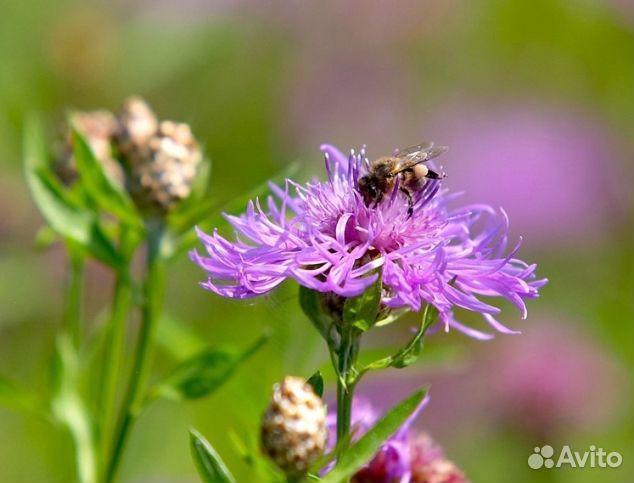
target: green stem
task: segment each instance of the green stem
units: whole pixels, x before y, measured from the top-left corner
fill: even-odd
[[[123,257],[122,269],[116,275],[115,285],[111,312],[107,330],[108,331],[106,349],[104,356],[104,373],[99,400],[99,414],[102,414],[101,425],[101,456],[102,466],[101,471],[106,472],[105,463],[112,449],[116,421],[115,416],[118,402],[117,393],[118,384],[121,379],[122,364],[125,346],[127,323],[132,300],[132,282],[130,272],[130,265],[136,244],[131,236],[130,230],[123,226],[120,237],[120,250]],[[106,479],[104,474],[102,479]]]
[[[360,333],[355,327],[343,327],[341,333],[341,341],[337,356],[337,440],[337,454],[344,452],[349,441],[349,435],[351,427],[352,405],[353,395],[356,383],[356,374],[355,365],[357,358],[360,340]]]
[[[96,481],[97,461],[93,430],[83,401],[77,393],[77,357],[81,348],[82,336],[82,312],[85,275],[85,261],[81,248],[69,240],[66,245],[69,262],[69,268],[65,290],[62,333],[66,334],[67,338],[59,339],[67,341],[68,345],[60,357],[64,359],[62,364],[66,369],[64,376],[68,379],[63,381],[64,387],[52,402],[54,411],[58,419],[66,425],[73,439],[77,480],[82,483],[92,483]]]
[[[81,316],[83,291],[85,268],[85,262],[81,253],[79,253],[76,247],[69,246],[68,251],[70,266],[66,287],[66,292],[64,306],[64,330],[70,335],[73,345],[76,349],[80,349],[81,339]]]
[[[142,309],[142,318],[134,358],[133,367],[127,391],[124,400],[118,425],[113,440],[113,446],[106,469],[104,482],[109,483],[115,479],[122,455],[131,430],[141,410],[145,398],[146,386],[150,375],[156,328],[162,306],[164,286],[164,268],[159,252],[163,231],[163,225],[159,223],[154,224],[148,223],[147,270],[143,288],[144,292],[144,297]]]

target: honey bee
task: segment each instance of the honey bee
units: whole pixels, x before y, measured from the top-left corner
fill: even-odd
[[[392,156],[378,158],[370,164],[368,173],[358,179],[358,185],[359,191],[367,204],[374,203],[375,208],[382,201],[383,197],[394,189],[397,178],[401,178],[399,188],[408,198],[408,218],[413,215],[414,207],[414,201],[412,193],[422,189],[426,179],[440,179],[445,177],[422,164],[449,150],[447,146],[435,146],[433,142],[423,142],[423,143],[400,150]]]

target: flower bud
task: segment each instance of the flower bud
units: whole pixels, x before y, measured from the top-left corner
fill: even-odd
[[[339,325],[343,325],[343,314],[346,298],[333,292],[318,292],[318,294],[323,312]]]
[[[140,207],[149,210],[157,210],[163,214],[171,210],[181,201],[190,195],[193,182],[202,161],[202,155],[188,125],[169,121],[162,121],[156,133],[148,139],[146,145],[135,152],[144,154],[144,156],[132,160],[131,173],[131,192]]]
[[[97,159],[103,164],[106,173],[112,180],[121,185],[124,183],[124,173],[120,164],[113,158],[111,142],[117,130],[117,122],[113,114],[105,110],[78,112],[73,115],[73,123],[75,128],[82,133]],[[59,178],[66,184],[70,184],[77,178],[77,168],[73,153],[72,136],[68,129],[62,154],[55,164],[55,171]]]
[[[321,399],[304,379],[290,376],[284,379],[282,383],[274,386],[272,401],[264,415],[261,430],[261,441],[263,451],[288,475],[296,475],[305,473],[316,460],[323,454],[327,440],[326,415],[326,407]]]
[[[119,124],[117,134],[117,141],[119,150],[124,157],[131,165],[142,161],[148,157],[148,142],[151,137],[155,135],[158,129],[158,122],[157,118],[147,103],[140,97],[135,96],[127,99],[118,118]]]
[[[321,310],[340,327],[343,325],[344,311],[345,305],[347,298],[340,295],[334,292],[318,292],[318,296],[320,304]],[[376,317],[375,322],[380,321],[388,317],[392,314],[393,310],[384,304],[380,304]]]

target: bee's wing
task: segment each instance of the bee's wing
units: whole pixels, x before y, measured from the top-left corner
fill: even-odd
[[[404,149],[398,152],[396,156],[401,159],[397,172],[401,172],[411,168],[418,164],[432,159],[447,151],[449,147],[445,146],[434,146],[433,142],[420,143],[421,144]]]
[[[413,146],[404,148],[398,151],[395,155],[396,157],[403,158],[414,153],[427,150],[434,146],[434,141],[425,141],[421,143]]]

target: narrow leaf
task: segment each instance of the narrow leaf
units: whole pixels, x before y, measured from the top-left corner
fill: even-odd
[[[48,225],[59,234],[72,239],[87,247],[90,236],[90,231],[92,220],[91,214],[80,207],[73,205],[63,194],[63,190],[54,184],[52,176],[47,176],[47,172],[52,174],[48,165],[46,150],[41,127],[36,119],[30,119],[25,126],[24,143],[24,174],[33,198],[37,206]]]
[[[324,382],[323,377],[321,371],[317,370],[307,381],[307,382],[313,389],[318,396],[321,397],[323,396],[324,388]]]
[[[200,476],[204,483],[235,483],[235,479],[221,458],[210,443],[199,432],[194,429],[190,429],[190,446],[191,454]]]
[[[269,336],[266,334],[261,336],[258,340],[244,351],[239,351],[217,348],[209,349],[179,364],[151,393],[150,400],[160,396],[178,400],[194,399],[206,396],[217,389],[228,380],[241,363],[253,354],[268,340]]]
[[[409,312],[409,309],[392,309],[387,316],[377,321],[375,325],[379,327],[388,325],[398,320]]]
[[[73,152],[81,182],[90,197],[104,210],[114,214],[131,225],[140,227],[140,218],[132,201],[122,188],[118,187],[105,172],[103,163],[99,161],[82,133],[74,127],[72,131]]]
[[[415,363],[421,353],[423,342],[423,338],[428,328],[436,319],[438,312],[431,304],[428,304],[425,309],[421,320],[421,324],[418,331],[406,346],[394,356],[394,360],[391,365],[396,368],[403,368]]]
[[[419,328],[407,345],[392,355],[383,358],[369,364],[362,369],[362,372],[387,368],[387,367],[402,368],[406,367],[414,363],[419,357],[422,349],[423,339],[427,330],[436,319],[438,313],[437,309],[430,304],[428,304],[425,309],[421,318],[421,323]]]
[[[322,479],[322,483],[339,483],[347,481],[363,466],[371,460],[385,441],[397,431],[424,399],[427,390],[420,390],[395,406],[372,428],[365,434],[340,457],[335,467]]]
[[[367,330],[375,324],[380,305],[382,286],[380,276],[377,281],[365,290],[364,293],[357,297],[347,298],[344,307],[343,315],[344,323],[353,325],[363,331]]]
[[[90,236],[88,245],[88,249],[92,256],[98,260],[112,267],[116,270],[121,270],[123,261],[120,255],[108,236],[106,234],[99,223],[96,221],[91,225],[90,232]]]
[[[304,313],[319,332],[324,339],[328,340],[329,329],[332,322],[329,317],[324,314],[319,297],[318,293],[315,291],[300,285],[299,288],[299,299],[300,305]]]
[[[24,143],[24,173],[33,198],[44,219],[50,228],[59,235],[74,242],[88,250],[96,258],[106,264],[118,268],[120,263],[120,259],[115,248],[101,228],[95,214],[78,203],[78,197],[65,189],[57,179],[49,166],[41,127],[36,119],[30,119],[25,126]]]

